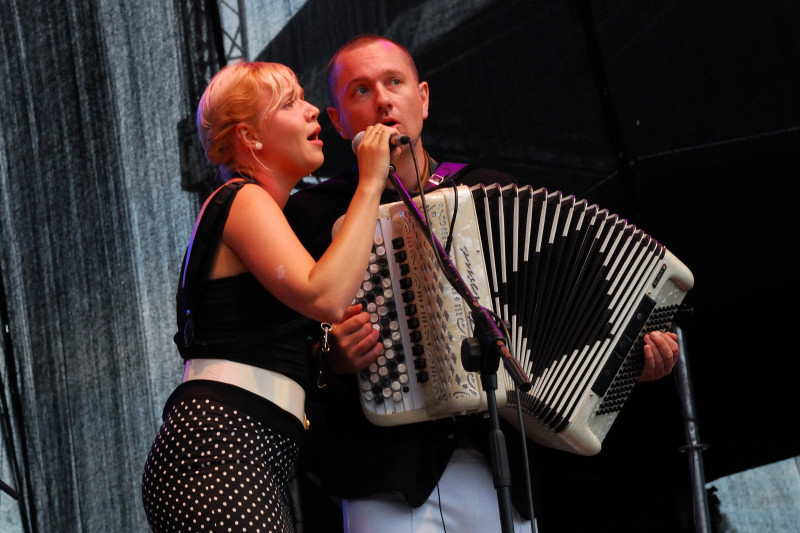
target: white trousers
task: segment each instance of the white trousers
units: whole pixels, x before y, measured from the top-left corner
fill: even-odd
[[[344,529],[346,533],[501,533],[497,493],[494,487],[490,468],[487,461],[481,453],[468,448],[457,448],[437,487],[421,507],[413,509],[400,494],[392,492],[379,493],[370,498],[343,500]],[[532,532],[530,522],[522,519],[513,508],[514,533]]]

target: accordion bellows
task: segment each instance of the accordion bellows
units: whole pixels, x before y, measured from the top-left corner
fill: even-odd
[[[598,454],[604,438],[642,371],[643,334],[668,328],[693,280],[691,272],[659,242],[622,218],[585,201],[541,188],[493,185],[442,189],[425,194],[428,225],[481,305],[500,317],[508,328],[508,347],[530,378],[533,388],[520,394],[525,435],[543,445],[583,455]],[[433,250],[412,214],[401,201],[381,206],[370,264],[356,299],[370,313],[374,328],[381,330],[382,355],[357,377],[364,414],[375,425],[391,426],[487,411],[487,400],[478,373],[465,371],[461,362],[462,342],[473,334],[469,307],[444,276]],[[514,384],[501,365],[498,374],[497,402],[501,416],[518,426],[517,397]]]

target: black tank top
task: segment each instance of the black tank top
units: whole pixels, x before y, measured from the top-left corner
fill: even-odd
[[[309,380],[309,356],[303,329],[310,321],[278,300],[250,273],[212,280],[207,279],[212,257],[219,244],[224,226],[235,195],[246,182],[230,182],[219,190],[205,207],[198,220],[192,242],[187,251],[176,297],[178,330],[174,338],[183,359],[202,358],[221,358],[275,371],[292,379],[308,390]]]

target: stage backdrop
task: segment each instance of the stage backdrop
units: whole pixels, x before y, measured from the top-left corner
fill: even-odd
[[[21,506],[4,494],[0,498],[1,531],[144,531],[146,526],[138,494],[142,463],[160,421],[161,407],[169,391],[179,380],[181,366],[171,341],[175,313],[171,305],[183,250],[197,210],[197,195],[181,191],[176,123],[186,114],[185,67],[180,52],[180,23],[171,2],[66,1],[53,3],[5,1],[0,26],[0,83],[2,128],[0,170],[0,205],[3,324],[3,437],[1,478],[21,493]]]
[[[514,173],[521,181],[577,194],[632,219],[673,251],[695,272],[696,286],[688,300],[695,313],[685,324],[699,410],[709,480],[800,454],[800,442],[787,431],[796,412],[791,263],[792,184],[797,178],[796,152],[800,142],[800,27],[797,3],[780,0],[691,2],[597,1],[532,2],[519,0],[245,1],[240,2],[69,0],[53,3],[8,0],[0,20],[0,132],[0,317],[2,327],[0,479],[21,493],[19,501],[0,491],[0,531],[147,531],[138,491],[141,468],[168,395],[181,377],[181,364],[172,342],[174,290],[182,255],[209,173],[197,156],[192,109],[209,73],[236,53],[229,36],[243,44],[245,57],[284,62],[297,71],[311,102],[325,108],[324,66],[340,44],[361,32],[382,33],[408,45],[431,89],[431,116],[425,127],[425,147],[439,160],[480,162]],[[691,532],[691,508],[680,409],[671,379],[638,388],[597,458],[578,458],[541,450],[540,503],[554,531],[571,516],[586,516],[600,532],[607,523],[624,532],[621,520]],[[305,531],[341,531],[335,503],[306,482],[300,487]],[[326,161],[318,177],[331,176],[353,161],[348,143],[339,139],[323,114]]]

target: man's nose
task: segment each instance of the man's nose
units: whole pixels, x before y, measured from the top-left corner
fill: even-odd
[[[389,91],[382,85],[378,85],[375,90],[375,98],[376,104],[379,110],[386,110],[391,108],[392,104]]]

